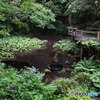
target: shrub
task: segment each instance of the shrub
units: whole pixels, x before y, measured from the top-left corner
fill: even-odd
[[[44,7],[42,7],[44,6],[38,3],[35,3],[31,1],[25,1],[21,4],[20,8],[20,12],[21,16],[24,16],[20,19],[25,20],[27,20],[31,23],[35,24],[37,27],[41,27],[44,28],[45,26],[50,24],[50,22],[54,22],[55,20],[55,15],[50,11],[52,10],[47,9]]]
[[[67,94],[62,97],[59,97],[61,98],[57,100],[91,100],[93,99],[89,96],[87,96],[83,95],[85,96],[80,96],[79,94],[79,96],[72,93],[88,93],[89,91],[87,87],[80,86],[77,88],[69,90]]]
[[[85,72],[94,73],[92,72],[96,71],[97,67],[96,69],[96,65],[94,61],[93,62],[93,57],[91,57],[91,58],[87,60],[85,57],[84,60],[82,60],[76,64],[74,69],[72,73],[75,74],[77,74],[79,72]]]
[[[16,57],[12,54],[8,52],[1,51],[0,54],[0,60],[11,60],[15,58]]]
[[[9,32],[10,31],[4,30],[0,30],[0,37],[6,37],[10,35]]]
[[[91,78],[91,74],[84,72],[78,72],[80,73],[76,73],[78,74],[74,76],[74,80],[78,82],[80,85],[85,86],[93,86],[91,85],[92,83]]]
[[[97,71],[96,73],[95,71],[91,77],[91,81],[92,79],[93,84],[96,88],[100,88],[100,71]]]
[[[17,52],[27,52],[32,51],[43,48],[43,46],[44,48],[47,42],[46,40],[40,40],[36,38],[30,39],[30,38],[15,36],[11,37],[9,37],[0,39],[0,50],[2,51]]]
[[[91,38],[87,40],[81,42],[82,44],[83,45],[87,47],[94,47],[95,49],[96,46],[100,46],[100,43],[99,43],[90,39],[93,39]]]
[[[100,28],[100,20],[98,20],[94,22],[91,26],[96,28]]]
[[[52,84],[56,86],[57,88],[55,92],[55,94],[58,94],[63,95],[64,94],[65,95],[68,91],[68,90],[72,89],[76,87],[78,83],[72,79],[66,79],[62,78],[60,79],[59,79],[53,82]]]
[[[87,60],[88,59],[85,59],[81,61],[76,64],[74,69],[72,73],[74,76],[75,74],[74,79],[76,81],[81,85],[89,86],[90,87],[96,89],[100,88],[100,84],[99,86],[100,82],[100,60],[99,59],[97,60],[93,60],[93,57],[91,57],[91,58]],[[93,85],[95,86],[92,86]]]
[[[51,85],[47,85],[45,86],[42,82],[42,80],[43,74],[39,73],[35,68],[29,68],[19,73],[16,69],[13,68],[5,69],[2,67],[5,66],[0,63],[0,98],[3,99],[7,99],[22,100],[52,100],[54,98],[54,94],[53,93],[55,90],[55,86]]]
[[[70,40],[63,40],[65,39],[61,40],[54,44],[53,47],[54,51],[58,52],[59,53],[68,53],[74,50],[75,44],[76,43],[74,43]]]
[[[33,51],[44,48],[46,45],[47,41],[45,40],[40,40],[36,38],[30,39],[30,38],[15,36],[11,37],[1,38],[0,41],[0,60],[4,60],[13,59],[16,57],[13,55],[15,52],[24,53],[31,53],[29,52]]]

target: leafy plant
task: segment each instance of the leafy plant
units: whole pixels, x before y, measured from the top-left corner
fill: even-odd
[[[97,71],[96,73],[95,71],[91,77],[93,83],[95,87],[100,88],[100,71]]]
[[[0,37],[6,37],[10,35],[8,30],[0,30]]]
[[[47,73],[51,72],[50,69],[45,69],[44,72]]]
[[[78,83],[72,79],[67,79],[61,78],[57,80],[52,83],[53,84],[57,87],[56,92],[55,90],[55,94],[61,94],[65,95],[68,91],[68,90],[72,89],[76,87]]]
[[[85,86],[92,86],[91,75],[91,74],[84,72],[80,72],[78,73],[74,76],[74,80],[78,82],[80,85]]]
[[[8,99],[29,100],[50,100],[54,98],[54,94],[53,93],[55,90],[55,86],[51,85],[44,85],[42,82],[42,80],[43,74],[39,73],[35,68],[28,68],[19,73],[16,69],[12,68],[6,69],[4,69],[4,65],[0,63],[0,98]]]
[[[54,51],[58,52],[59,53],[68,53],[73,51],[75,46],[75,43],[70,40],[66,40],[62,39],[64,40],[60,40],[56,43],[54,43],[53,47]]]
[[[21,10],[21,15],[23,15],[23,19],[26,20],[24,19],[28,20],[29,17],[29,21],[32,23],[35,23],[37,27],[44,27],[50,23],[50,22],[54,22],[55,20],[55,15],[50,11],[52,10],[47,9],[40,4],[32,2],[33,1],[26,1],[21,4],[20,12]]]
[[[83,95],[81,96],[82,93],[88,93],[89,91],[89,89],[87,87],[79,86],[78,87],[70,90],[69,89],[67,94],[63,96],[58,98],[58,100],[92,100],[92,98],[91,97],[87,95]],[[77,92],[79,94],[80,92],[80,95],[77,95]]]
[[[1,51],[0,54],[0,60],[8,60],[15,59],[15,58],[14,54],[7,52],[5,52]]]
[[[99,76],[100,72],[100,60],[99,59],[97,60],[93,60],[93,57],[91,57],[91,58],[87,60],[88,59],[85,59],[81,61],[76,64],[74,69],[72,73],[74,76],[75,74],[74,79],[76,81],[81,85],[88,86],[92,88],[96,89],[100,87],[99,83],[100,84],[99,80],[100,82],[100,74]],[[94,85],[94,87],[91,86]]]
[[[93,57],[91,57],[91,58],[87,60],[85,57],[84,60],[82,60],[76,64],[73,72],[71,73],[76,74],[79,72],[87,72],[92,73],[97,70],[95,63],[93,60]]]
[[[85,46],[88,47],[93,47],[100,46],[100,43],[97,42],[90,39],[88,40],[80,42]]]
[[[44,48],[46,46],[47,40],[40,40],[36,38],[31,39],[31,38],[22,37],[16,36],[12,36],[14,37],[10,37],[2,38],[0,40],[0,60],[4,60],[13,59],[15,58],[14,54],[15,52],[18,53],[31,53],[29,52],[33,51]]]
[[[99,28],[100,26],[100,20],[95,21],[92,25],[92,27]]]
[[[43,48],[44,48],[47,42],[46,40],[40,40],[36,38],[31,39],[31,38],[22,37],[16,36],[12,36],[14,37],[9,37],[0,39],[0,49],[1,51],[16,52],[28,52]]]

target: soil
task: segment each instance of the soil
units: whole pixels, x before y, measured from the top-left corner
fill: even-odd
[[[48,68],[48,65],[53,64],[55,63],[54,58],[53,60],[55,53],[56,52],[54,52],[52,47],[54,43],[62,39],[66,39],[68,37],[66,36],[59,36],[61,35],[55,36],[43,35],[39,37],[34,36],[34,35],[31,34],[26,36],[24,34],[24,37],[36,38],[35,37],[40,39],[43,40],[48,40],[48,42],[46,48],[39,50],[38,50],[34,52],[34,51],[29,54],[22,55],[20,54],[16,55],[17,57],[16,56],[16,61],[22,61],[26,62],[35,67],[38,69],[39,69],[40,72],[44,72],[45,69]],[[58,54],[58,63],[65,67],[66,73],[61,73],[57,71],[51,71],[50,73],[46,73],[44,77],[44,80],[42,81],[46,81],[48,83],[54,80],[62,77],[69,78],[70,78],[71,74],[71,63],[72,65],[75,60],[76,59],[72,59],[75,57],[70,58],[70,59],[65,56],[67,55]],[[70,64],[66,64],[65,62],[66,62],[67,59],[69,63],[70,61]]]

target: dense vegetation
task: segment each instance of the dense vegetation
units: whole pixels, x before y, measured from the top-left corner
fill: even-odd
[[[27,54],[33,51],[37,51],[37,50],[45,48],[47,51],[46,45],[48,41],[46,40],[36,38],[36,36],[42,36],[53,34],[52,36],[57,35],[66,36],[66,39],[62,39],[55,42],[52,46],[53,52],[57,58],[58,54],[65,55],[67,58],[69,53],[70,59],[76,57],[76,62],[75,60],[71,66],[70,64],[71,74],[71,78],[61,78],[54,81],[47,85],[43,82],[44,73],[50,73],[51,71],[49,68],[45,69],[43,73],[40,73],[35,67],[22,69],[23,70],[18,70],[9,65],[7,69],[5,64],[0,62],[0,100],[92,100],[92,96],[96,96],[100,95],[100,41],[98,42],[91,39],[93,38],[83,38],[83,40],[77,42],[69,39],[68,34],[68,27],[76,27],[83,30],[87,27],[95,28],[97,32],[100,28],[100,0],[0,0],[0,61],[9,60],[15,60],[17,54]],[[83,45],[83,49],[86,50],[85,55],[81,60],[77,59],[75,52],[76,53],[80,56],[81,49],[79,48]],[[89,94],[81,96],[70,94],[73,93],[92,93],[91,92],[98,93],[95,95],[89,95]],[[29,38],[32,34],[34,38]],[[62,69],[67,75],[65,69]],[[86,56],[89,54],[88,58]],[[95,33],[93,36],[95,37]],[[71,63],[66,62],[69,64]]]
[[[58,53],[69,53],[70,51],[70,53],[74,50],[75,46],[75,43],[70,40],[66,39],[68,40],[60,40],[56,43],[53,45],[54,51],[56,51]]]
[[[15,51],[17,53],[28,53],[32,51],[36,51],[36,50],[44,48],[46,46],[47,40],[43,40],[43,41],[36,38],[32,39],[23,37],[15,36],[11,37],[1,38],[0,41],[0,60],[4,60],[16,58],[14,56]]]
[[[78,83],[76,81],[67,79],[60,79],[48,85],[44,85],[42,82],[43,76],[44,75],[40,73],[33,67],[34,68],[29,68],[20,72],[19,73],[16,69],[12,68],[5,69],[5,65],[2,63],[0,63],[0,92],[0,96],[2,99],[6,99],[23,100],[70,100],[74,99],[78,100],[82,99],[83,100],[93,100],[88,96],[81,96],[83,97],[77,96],[70,96],[70,94],[72,91],[81,92],[87,92],[91,91],[86,87],[84,87],[82,86],[78,87]]]

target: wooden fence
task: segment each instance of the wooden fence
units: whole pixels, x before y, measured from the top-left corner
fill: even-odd
[[[93,31],[87,30],[89,29],[85,30],[80,30],[76,28],[68,28],[68,35],[73,36],[76,38],[78,37],[79,38],[85,37],[83,36],[87,34],[88,35],[89,33],[89,35],[93,33],[96,34],[96,40],[98,40],[96,41],[100,40],[100,30]],[[95,36],[91,36],[91,37],[95,37]]]

